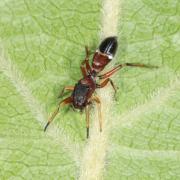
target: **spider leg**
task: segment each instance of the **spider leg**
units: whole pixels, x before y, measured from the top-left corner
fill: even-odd
[[[88,47],[86,46],[85,45],[86,56],[85,60],[82,62],[81,66],[81,70],[84,77],[88,75],[89,72],[91,72],[91,67],[89,63],[89,56],[90,52]],[[85,64],[85,68],[84,66]]]
[[[65,91],[66,90],[73,91],[74,90],[74,86],[67,86],[63,88],[58,97],[59,98],[63,96]]]
[[[65,99],[60,102],[57,108],[49,118],[47,123],[44,129],[45,132],[46,130],[49,125],[53,120],[58,113],[61,106],[68,104],[70,104],[72,101],[72,97],[69,97]]]
[[[100,132],[102,132],[102,125],[103,121],[102,123],[102,117],[101,106],[101,102],[99,98],[100,97],[94,96],[91,98],[91,100],[96,102],[98,105],[98,112],[99,122]]]
[[[86,116],[86,124],[87,134],[87,138],[89,138],[89,108],[88,104],[85,108]]]
[[[159,68],[156,66],[149,65],[137,63],[123,63],[125,64],[120,64],[111,70],[106,73],[102,75],[97,76],[101,79],[105,79],[108,78],[114,74],[116,72],[122,68],[125,67],[129,66],[130,67],[134,67],[149,68]]]
[[[116,96],[117,89],[114,84],[112,80],[109,78],[106,79],[102,82],[100,84],[96,84],[97,89],[98,88],[102,88],[105,87],[108,83],[109,81],[110,83],[113,88],[115,93],[114,92],[114,96]]]

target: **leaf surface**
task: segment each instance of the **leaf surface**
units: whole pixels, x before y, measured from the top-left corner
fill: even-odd
[[[56,107],[59,101],[58,95],[64,86],[73,85],[81,78],[80,65],[85,56],[84,46],[88,44],[93,54],[100,40],[100,33],[103,29],[102,14],[104,1],[93,0],[89,1],[84,0],[80,1],[27,1],[8,0],[0,2],[0,88],[0,179],[77,179],[81,176],[83,163],[82,159],[86,152],[87,147],[91,148],[92,144],[86,140],[85,114],[75,112],[67,106],[62,109],[45,134],[43,128],[47,121],[49,115]],[[116,102],[112,97],[112,104],[108,107],[110,111],[108,122],[107,146],[103,146],[105,154],[105,158],[101,169],[104,179],[179,179],[180,173],[180,134],[179,113],[180,105],[179,101],[180,93],[179,69],[180,65],[179,42],[179,1],[161,1],[161,2],[150,0],[137,1],[129,0],[121,3],[121,13],[117,16],[119,23],[118,30],[119,49],[114,61],[115,64],[127,62],[137,62],[159,66],[159,69],[125,68],[120,71],[112,78],[118,89]],[[97,109],[93,105],[92,114]],[[103,90],[104,96],[106,98],[106,89]],[[108,92],[113,93],[110,86]],[[91,126],[95,119],[91,119]],[[109,22],[110,27],[113,22]],[[92,168],[96,168],[95,164]]]

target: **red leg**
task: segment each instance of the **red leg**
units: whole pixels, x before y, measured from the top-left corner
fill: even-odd
[[[113,88],[115,92],[116,95],[117,90],[113,82],[110,78],[108,78],[106,79],[102,82],[103,83],[97,84],[96,85],[97,88],[101,88],[105,87],[108,83],[109,81],[110,83]]]
[[[89,63],[89,58],[90,52],[88,47],[86,46],[85,45],[86,57],[85,62],[87,71],[90,72],[91,72],[91,67]]]
[[[73,91],[74,90],[74,86],[67,86],[65,87],[64,87],[58,97],[59,98],[63,96],[64,94],[65,89],[66,90]]]
[[[136,67],[151,68],[159,68],[157,66],[145,65],[146,64],[132,63],[123,63],[125,64],[121,64],[117,66],[108,72],[102,75],[97,76],[101,79],[104,79],[109,77],[122,68],[128,66],[132,67]]]
[[[87,76],[86,68],[85,67],[81,65],[80,69],[81,67],[81,70],[83,77]]]
[[[70,104],[72,101],[72,97],[69,97],[60,102],[57,108],[53,113],[48,120],[48,121],[44,129],[45,132],[46,130],[49,125],[53,120],[58,113],[60,108],[60,106],[67,105],[65,104]]]
[[[85,60],[83,61],[81,65],[81,69],[83,76],[86,76],[88,72],[91,72],[91,67],[89,63],[89,54],[90,54],[89,50],[87,46],[85,46],[86,56]],[[85,68],[84,66],[85,64]]]

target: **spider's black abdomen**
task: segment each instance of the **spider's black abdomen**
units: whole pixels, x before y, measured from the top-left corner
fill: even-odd
[[[104,54],[106,54],[111,57],[113,57],[115,54],[118,46],[117,37],[115,36],[111,36],[113,37],[108,37],[103,40],[99,46],[99,51]]]

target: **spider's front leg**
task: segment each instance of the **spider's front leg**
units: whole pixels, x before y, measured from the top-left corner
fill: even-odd
[[[81,70],[84,77],[88,75],[91,71],[91,67],[89,63],[89,58],[90,52],[88,47],[86,45],[85,47],[86,55],[85,59],[81,64]]]

